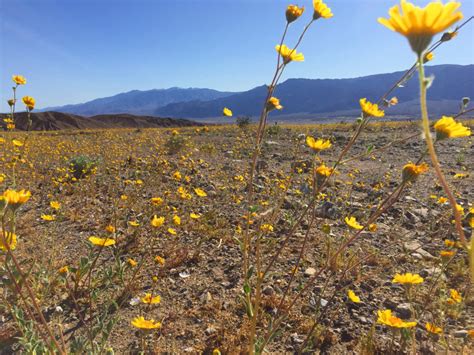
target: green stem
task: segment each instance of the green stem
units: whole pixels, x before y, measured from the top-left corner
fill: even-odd
[[[470,266],[471,280],[474,280],[474,271],[472,251],[468,246],[467,243],[462,226],[460,213],[457,209],[457,203],[454,196],[451,191],[441,169],[434,146],[430,130],[428,112],[427,110],[426,95],[427,88],[426,87],[423,60],[423,54],[418,55],[419,84],[420,88],[420,103],[421,109],[423,130],[430,157],[438,179],[444,190],[447,196],[454,213],[456,230],[457,230],[462,245],[467,249],[470,256]]]

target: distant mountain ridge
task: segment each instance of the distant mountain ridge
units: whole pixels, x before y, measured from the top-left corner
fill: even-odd
[[[204,88],[180,88],[175,87],[167,89],[157,89],[142,91],[138,90],[134,90],[109,97],[101,98],[79,104],[68,105],[56,107],[48,107],[40,111],[55,111],[80,115],[89,116],[103,114],[126,113],[137,115],[150,115],[159,107],[178,102],[185,102],[195,100],[203,101],[217,99],[233,94],[229,92],[222,92],[215,90]]]
[[[132,91],[78,105],[71,105],[55,108],[56,111],[87,115],[106,113],[132,113],[145,115],[195,119],[220,118],[223,107],[230,107],[236,115],[257,116],[260,112],[263,101],[266,95],[266,87],[262,85],[247,91],[234,93],[224,92],[208,89],[183,89],[175,88],[163,90],[139,91]],[[360,115],[359,98],[366,97],[372,101],[377,101],[405,72],[394,72],[347,79],[288,79],[277,86],[275,93],[284,107],[284,110],[272,112],[272,117],[291,120],[298,116],[310,119],[337,117],[351,117]],[[458,112],[460,100],[465,96],[474,98],[474,65],[435,65],[426,67],[427,76],[434,75],[434,81],[428,92],[431,115],[450,114]],[[399,104],[386,110],[388,116],[408,116],[419,115],[418,97],[419,93],[417,73],[401,88],[397,88],[390,96],[396,96],[399,100]]]

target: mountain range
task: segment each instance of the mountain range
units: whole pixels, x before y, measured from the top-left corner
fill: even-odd
[[[89,116],[101,114],[124,113],[155,116],[207,120],[220,117],[223,107],[230,107],[235,115],[258,116],[266,93],[266,86],[262,85],[247,91],[234,93],[205,89],[187,88],[189,89],[174,88],[158,90],[140,91],[136,90],[79,104],[44,109]],[[371,101],[377,101],[405,72],[394,72],[347,79],[288,79],[277,86],[275,94],[284,106],[284,110],[272,112],[272,117],[278,120],[316,120],[349,117],[354,117],[360,115],[359,98],[366,97]],[[426,67],[427,75],[434,78],[428,92],[430,115],[453,114],[458,112],[460,103],[463,97],[474,97],[474,65],[434,65]],[[419,91],[416,73],[403,87],[399,87],[390,95],[398,98],[399,104],[387,109],[386,115],[403,118],[420,116],[418,99]]]

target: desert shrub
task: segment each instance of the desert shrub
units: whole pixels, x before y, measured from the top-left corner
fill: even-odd
[[[171,155],[179,153],[187,144],[187,142],[186,138],[178,134],[173,134],[165,143],[165,147],[167,154]]]
[[[251,121],[250,117],[248,116],[240,116],[236,118],[236,122],[237,126],[241,129],[245,129],[250,125]]]
[[[79,179],[83,178],[92,173],[97,167],[98,161],[90,157],[83,155],[78,156],[74,157],[69,161],[70,171],[74,177],[74,178]]]

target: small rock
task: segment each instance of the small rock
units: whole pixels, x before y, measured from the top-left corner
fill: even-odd
[[[468,333],[468,331],[466,330],[458,330],[454,332],[453,335],[456,338],[463,338],[467,337]]]
[[[205,334],[208,335],[208,336],[213,334],[216,333],[217,330],[212,326],[210,326],[205,330]]]
[[[270,296],[274,294],[274,289],[270,286],[266,286],[263,290],[263,294],[264,294],[268,296]]]
[[[321,299],[320,303],[322,307],[323,307],[327,306],[328,302],[328,301],[322,298]]]
[[[311,267],[310,267],[306,269],[304,273],[306,277],[307,276],[314,276],[316,273],[316,269]]]
[[[411,305],[408,303],[401,303],[403,304],[399,304],[396,308],[396,311],[402,319],[407,319],[411,318],[412,314]]]

